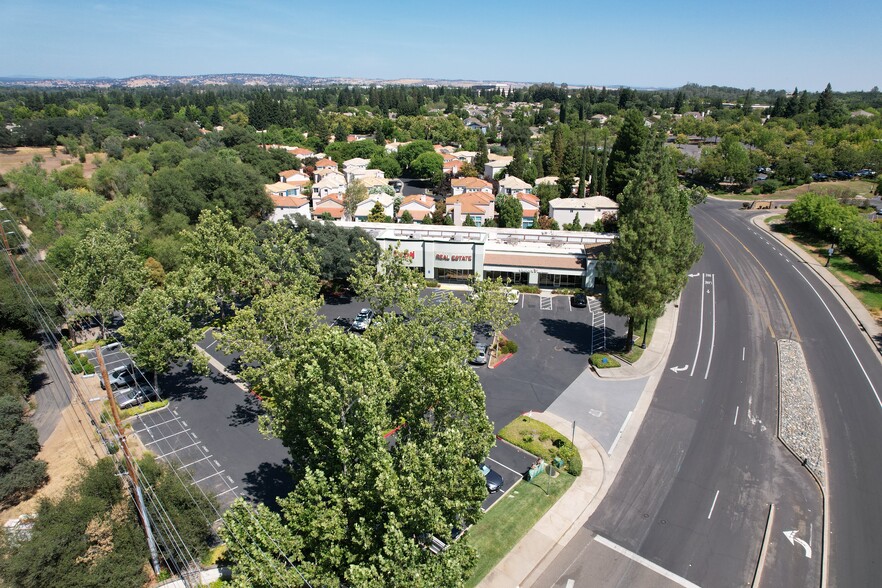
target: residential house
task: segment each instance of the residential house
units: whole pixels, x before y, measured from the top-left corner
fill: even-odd
[[[589,119],[593,122],[596,122],[599,126],[603,126],[608,122],[609,118],[607,115],[601,114],[599,113],[594,115]]]
[[[426,194],[415,194],[404,197],[399,208],[397,215],[399,221],[405,211],[409,212],[414,222],[422,222],[427,215],[432,214],[435,210],[435,200]]]
[[[371,179],[381,180],[386,183],[384,171],[377,169],[356,169],[344,168],[344,171],[349,182],[360,181],[363,183],[370,178]]]
[[[394,213],[394,198],[384,193],[377,193],[370,195],[364,200],[358,204],[354,216],[356,221],[365,222],[376,204],[378,203],[382,206],[384,216],[393,217]]]
[[[513,161],[513,157],[509,156],[501,156],[490,154],[490,160],[485,164],[483,172],[486,180],[493,180],[498,173],[506,168]]]
[[[495,219],[495,210],[494,206],[495,200],[494,196],[490,193],[479,191],[481,192],[470,192],[452,196],[446,199],[447,214],[452,218],[454,225],[458,226],[462,226],[466,219],[470,217],[476,226],[481,226],[489,219]]]
[[[464,123],[467,128],[471,130],[476,130],[482,132],[480,133],[486,134],[489,127],[490,126],[473,117],[468,117],[470,118],[465,119]]]
[[[461,161],[468,163],[474,163],[474,160],[478,152],[467,151],[462,150],[451,153],[455,156]]]
[[[313,204],[313,218],[320,218],[326,213],[336,220],[341,220],[344,215],[343,196],[339,193],[333,193],[326,196]]]
[[[301,186],[309,183],[310,179],[308,175],[299,170],[292,170],[279,171],[279,182],[289,183],[301,185]]]
[[[375,171],[379,172],[379,176],[366,175],[358,179],[367,188],[369,193],[385,192],[385,188],[390,188],[389,181],[385,179],[381,170],[367,170],[367,172],[371,172]]]
[[[455,178],[451,180],[452,191],[454,196],[460,195],[465,193],[478,192],[483,192],[492,196],[493,187],[491,183],[479,178],[469,177],[462,178]]]
[[[408,144],[410,142],[397,142],[393,141],[385,144],[385,150],[387,154],[396,153],[400,147]]]
[[[302,185],[284,182],[277,182],[275,183],[265,185],[265,190],[269,196],[290,197],[298,197],[302,196],[301,189],[302,191]]]
[[[618,211],[618,203],[604,196],[593,196],[585,198],[557,198],[549,201],[549,216],[561,226],[572,223],[578,213],[580,223],[583,227],[591,224],[601,219],[604,213]]]
[[[519,201],[522,207],[522,228],[531,228],[533,225],[539,212],[540,202],[538,197],[530,193],[524,192],[521,192],[513,194]]]
[[[535,182],[535,186],[544,185],[556,185],[559,179],[559,176],[544,176],[546,177],[537,178]]]
[[[313,204],[333,193],[342,193],[345,191],[347,184],[345,177],[341,174],[336,172],[326,173],[317,183],[313,184],[312,197]]]
[[[322,158],[315,163],[315,171],[324,170],[329,170],[338,171],[338,164],[329,158]]]
[[[300,147],[297,147],[289,149],[287,151],[296,157],[301,160],[311,157],[315,157],[316,155],[314,152],[308,149]]]
[[[517,193],[532,193],[533,187],[528,183],[514,176],[507,175],[502,179],[498,181],[499,187],[498,193],[509,195]]]
[[[453,176],[457,176],[459,174],[462,167],[466,163],[455,158],[451,158],[453,159],[443,161],[442,169],[443,173]]]
[[[309,201],[307,198],[299,197],[282,196],[274,194],[269,194],[274,206],[274,212],[271,220],[277,222],[283,219],[287,216],[295,214],[300,214],[308,219],[312,218]]]

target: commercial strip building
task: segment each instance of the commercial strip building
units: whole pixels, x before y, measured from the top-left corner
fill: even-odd
[[[532,285],[544,288],[571,287],[593,288],[596,276],[598,257],[612,241],[613,235],[599,233],[427,225],[394,225],[381,223],[351,222],[337,221],[338,226],[361,228],[368,232],[384,248],[398,246],[407,256],[411,267],[421,270],[425,278],[445,282],[465,282],[474,275],[482,279],[500,277],[514,284]]]

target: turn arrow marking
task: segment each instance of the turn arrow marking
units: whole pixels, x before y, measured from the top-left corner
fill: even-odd
[[[807,558],[811,559],[811,546],[803,540],[796,537],[797,530],[793,530],[789,531],[785,531],[784,534],[793,546],[796,543],[800,544],[805,550],[805,554]]]
[[[675,373],[678,373],[686,370],[689,368],[689,364],[684,365],[686,366],[680,367],[671,367],[670,370]]]
[[[696,273],[694,274],[688,274],[688,277],[696,277],[700,275],[701,274]]]

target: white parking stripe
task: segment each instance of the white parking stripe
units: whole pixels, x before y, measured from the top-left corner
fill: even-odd
[[[174,433],[171,434],[161,438],[153,440],[147,443],[145,443],[145,446],[147,446],[164,440],[178,435],[182,433],[185,433],[189,431],[189,429],[185,429],[178,432]]]
[[[162,459],[179,451],[181,451],[192,447],[198,445],[198,443],[192,443],[192,444],[181,447],[170,451],[164,454],[158,456],[159,459]]]
[[[200,462],[205,460],[210,459],[211,456],[207,456],[200,459],[194,461],[180,467],[187,468]]]
[[[219,471],[214,473],[199,480],[194,481],[195,484],[198,484],[212,477],[217,476],[223,473],[226,470],[221,470]]]
[[[487,461],[491,461],[496,464],[516,474],[520,475],[524,472],[518,472],[514,470],[506,465],[500,462],[489,457],[486,458]]]

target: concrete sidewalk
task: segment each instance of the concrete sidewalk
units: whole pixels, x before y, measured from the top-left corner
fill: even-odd
[[[751,221],[756,227],[764,231],[786,247],[806,265],[812,269],[839,298],[852,315],[856,324],[865,334],[878,351],[882,354],[882,326],[878,320],[874,318],[853,292],[813,256],[796,243],[784,235],[774,232],[765,220],[768,216],[775,216],[766,214],[754,216]]]
[[[511,588],[517,586],[530,586],[537,581],[558,555],[583,526],[603,499],[619,471],[650,404],[672,345],[678,317],[679,307],[678,302],[669,304],[663,316],[657,321],[655,333],[649,346],[639,360],[632,365],[602,370],[608,378],[629,379],[651,376],[618,445],[619,450],[609,457],[601,445],[583,429],[577,427],[574,441],[583,461],[583,471],[568,490],[480,583],[481,588]],[[532,413],[532,417],[551,426],[566,437],[572,434],[572,421],[549,412]]]

